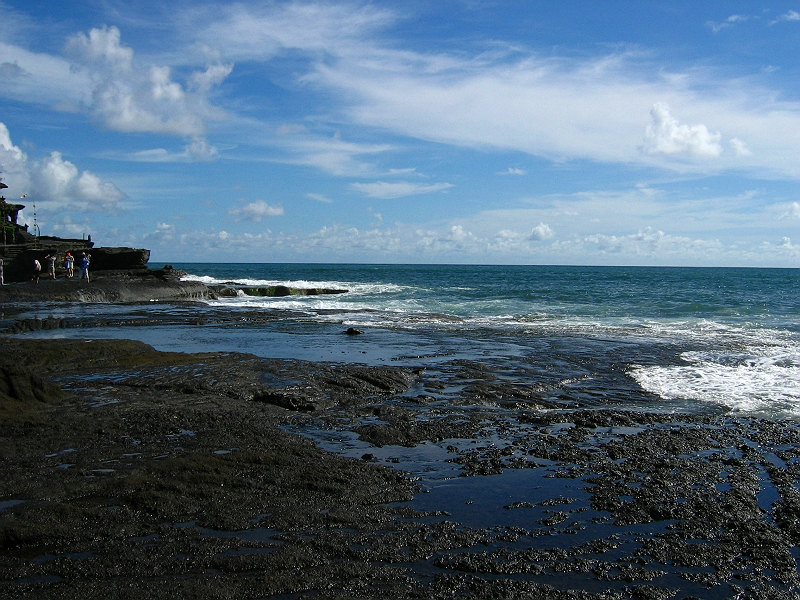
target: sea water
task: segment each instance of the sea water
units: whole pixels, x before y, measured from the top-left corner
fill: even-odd
[[[80,306],[59,310],[88,314],[137,312],[141,318],[159,313],[165,321],[162,327],[98,328],[89,335],[137,338],[164,350],[245,351],[267,357],[422,366],[429,369],[459,359],[477,360],[521,383],[553,386],[563,398],[565,386],[577,402],[672,410],[724,408],[767,417],[800,418],[800,269],[428,265],[171,263],[187,273],[184,279],[244,288],[283,285],[296,288],[328,288],[348,290],[342,294],[277,297],[239,296],[208,301],[198,306],[159,304],[144,307]],[[191,328],[168,323],[186,313],[208,317],[209,326]],[[363,336],[342,336],[348,326],[364,331]],[[87,335],[87,330],[41,335]],[[263,319],[246,319],[251,314],[263,315]]]

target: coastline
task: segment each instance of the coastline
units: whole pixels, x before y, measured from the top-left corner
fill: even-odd
[[[502,402],[505,394],[482,364],[465,364],[459,379],[445,381],[420,369],[266,359],[239,353],[165,353],[131,340],[34,340],[6,337],[2,356],[0,496],[0,590],[9,598],[202,596],[212,598],[260,598],[312,594],[325,598],[439,598],[449,593],[477,599],[529,595],[541,598],[644,598],[795,597],[798,592],[797,547],[800,542],[800,433],[797,422],[756,419],[723,412],[703,415],[662,414],[529,404],[514,410],[518,431],[501,441],[492,433],[509,425],[491,406]],[[493,478],[511,472],[540,484],[511,490],[498,512],[527,524],[523,527],[465,524],[456,510],[483,501],[465,490],[444,499],[445,486],[422,486],[415,474],[398,470],[403,450],[442,444],[463,476],[452,482],[492,484]],[[18,285],[17,302],[75,300],[71,294],[97,288],[94,298],[124,302],[184,298],[213,290],[204,285],[152,280],[125,297],[114,290],[137,285],[116,275],[70,291],[73,281]],[[340,428],[346,425],[370,451],[352,459],[328,452],[293,431]],[[443,406],[435,400],[437,388],[463,385],[465,406]]]

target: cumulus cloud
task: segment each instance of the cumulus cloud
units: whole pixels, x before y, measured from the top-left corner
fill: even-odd
[[[604,257],[610,258],[610,262],[642,264],[670,264],[677,256],[685,261],[689,256],[694,264],[706,264],[710,256],[718,257],[726,251],[719,241],[694,238],[688,236],[668,233],[648,227],[634,233],[624,234],[606,234],[600,233],[583,237],[578,243],[582,252],[590,252],[599,258]]]
[[[221,83],[231,73],[232,65],[213,65],[189,75],[187,87],[174,80],[170,67],[161,65],[140,66],[136,64],[133,48],[123,45],[120,30],[114,26],[93,29],[87,34],[79,33],[68,39],[65,50],[74,61],[77,69],[86,72],[90,79],[92,90],[89,111],[108,128],[124,132],[145,132],[196,137],[204,135],[207,120],[218,115],[218,111],[209,104],[205,96],[211,88]]]
[[[449,240],[458,242],[462,242],[466,240],[472,236],[472,234],[464,229],[462,225],[453,225],[450,229],[448,235],[444,238]]]
[[[121,46],[121,33],[117,27],[105,27],[92,29],[88,35],[81,33],[76,34],[67,41],[66,51],[87,62],[103,62],[124,70],[129,70],[132,66],[134,51],[129,47]]]
[[[242,207],[230,210],[229,214],[235,216],[239,221],[244,220],[255,222],[261,222],[263,218],[280,216],[284,215],[284,209],[280,206],[272,206],[261,200],[247,204]]]
[[[550,226],[542,222],[541,222],[532,229],[530,236],[530,240],[540,241],[549,239],[553,237],[554,233]]]
[[[5,124],[0,121],[0,170],[8,186],[13,189],[26,190],[28,186],[29,178],[27,167],[27,157],[21,149],[12,143],[9,130]]]
[[[373,183],[355,183],[351,185],[352,188],[372,198],[389,199],[394,199],[403,197],[433,193],[445,190],[454,186],[448,183],[425,184],[421,184],[409,182],[396,182],[394,183],[381,181]]]
[[[4,123],[0,123],[0,169],[10,188],[27,194],[28,202],[35,202],[41,206],[60,207],[68,206],[74,209],[84,211],[114,211],[119,209],[126,196],[116,185],[109,181],[102,180],[98,175],[86,170],[81,171],[74,163],[65,159],[60,152],[54,151],[41,160],[31,161],[21,149],[12,143],[8,129]]]
[[[121,191],[111,182],[103,181],[96,175],[88,171],[80,171],[76,165],[69,161],[64,159],[60,152],[53,151],[49,156],[36,164],[31,174],[32,189],[36,196],[65,204],[103,210],[112,210],[117,207],[124,197]]]
[[[651,121],[646,128],[645,141],[643,148],[647,154],[676,155],[685,155],[699,157],[717,157],[723,152],[720,143],[721,134],[717,133],[711,133],[703,124],[691,125],[682,124],[671,115],[669,107],[663,103],[656,103],[650,111]]]
[[[194,137],[191,141],[185,148],[185,155],[195,161],[207,161],[216,160],[219,154],[217,148],[210,144],[206,138],[202,137]]]

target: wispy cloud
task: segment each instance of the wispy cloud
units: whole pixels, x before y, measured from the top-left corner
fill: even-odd
[[[333,200],[323,194],[315,193],[306,193],[306,197],[319,202],[329,204],[333,202]]]
[[[507,175],[515,176],[521,176],[526,174],[526,171],[522,169],[514,167],[510,167],[504,171],[498,172],[498,176],[499,175],[509,176]]]
[[[362,176],[371,175],[376,172],[376,167],[364,158],[369,156],[385,153],[392,149],[392,145],[352,142],[343,140],[341,134],[325,137],[308,132],[305,128],[290,128],[283,126],[274,140],[275,147],[282,149],[285,154],[282,158],[273,159],[279,162],[308,166],[336,176]]]
[[[777,18],[770,22],[770,25],[774,25],[778,23],[785,22],[800,22],[800,12],[794,10],[790,10],[785,13],[781,15]]]
[[[381,181],[372,183],[353,183],[350,187],[372,198],[387,199],[392,199],[410,196],[434,193],[449,189],[454,186],[448,183],[422,184],[407,182],[384,182]]]
[[[736,24],[748,21],[750,17],[745,15],[733,14],[723,21],[719,22],[710,21],[706,24],[715,34]]]

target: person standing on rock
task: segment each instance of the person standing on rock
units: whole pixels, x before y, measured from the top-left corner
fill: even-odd
[[[5,285],[4,278],[4,271],[3,273],[4,265],[4,261],[1,257],[0,260],[0,285]]]
[[[55,265],[56,257],[54,253],[53,254],[49,254],[45,256],[45,260],[47,261],[48,273],[53,280],[56,280]]]
[[[32,279],[37,285],[39,282],[41,268],[41,264],[38,259],[33,259],[33,275]]]
[[[71,279],[74,275],[74,258],[69,251],[68,253],[67,251],[64,264],[66,272],[66,277]]]
[[[87,283],[89,282],[89,272],[90,256],[88,256],[84,252],[80,261],[79,262],[79,267],[81,270],[81,279],[86,279]]]

